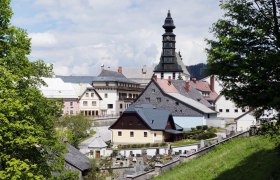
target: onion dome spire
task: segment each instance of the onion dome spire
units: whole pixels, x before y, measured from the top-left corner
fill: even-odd
[[[165,32],[173,32],[173,28],[174,30],[176,28],[174,24],[173,20],[171,16],[170,10],[168,10],[167,16],[165,20],[164,25],[162,26],[165,30]]]

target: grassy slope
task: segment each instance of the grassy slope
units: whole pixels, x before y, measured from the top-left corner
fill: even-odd
[[[219,146],[214,150],[199,158],[186,162],[171,170],[166,172],[155,178],[156,179],[169,180],[184,180],[191,179],[189,180],[202,179],[245,179],[280,179],[280,155],[274,150],[275,146],[270,140],[263,137],[251,137],[249,138],[239,138],[231,141]]]

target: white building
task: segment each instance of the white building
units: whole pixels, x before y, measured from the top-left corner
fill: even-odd
[[[244,131],[249,130],[252,125],[256,125],[256,117],[250,112],[252,111],[249,111],[240,116],[235,119],[236,125],[236,130],[237,132],[242,131]]]
[[[122,74],[122,70],[123,69],[119,68],[118,72],[102,69],[101,73],[96,77],[93,80],[92,84],[93,86],[99,94],[102,99],[100,103],[100,108],[102,117],[103,116],[119,116],[138,96],[141,93],[142,89],[141,89],[139,84],[128,79]]]

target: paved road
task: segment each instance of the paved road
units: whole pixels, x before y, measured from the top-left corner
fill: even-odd
[[[88,152],[89,152],[88,147],[88,146],[95,138],[100,137],[101,137],[102,140],[106,142],[107,141],[111,140],[111,132],[108,128],[110,127],[108,126],[103,126],[101,127],[93,127],[92,129],[96,131],[96,134],[92,137],[88,139],[87,139],[79,144],[80,152],[84,153],[84,154]]]

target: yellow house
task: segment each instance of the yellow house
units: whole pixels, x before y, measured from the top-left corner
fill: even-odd
[[[173,141],[180,137],[183,129],[179,126],[175,124],[172,116],[168,110],[158,109],[149,104],[141,104],[143,105],[130,106],[121,116],[110,128],[112,132],[112,142],[114,145],[123,144],[136,144],[155,143],[168,142]]]

